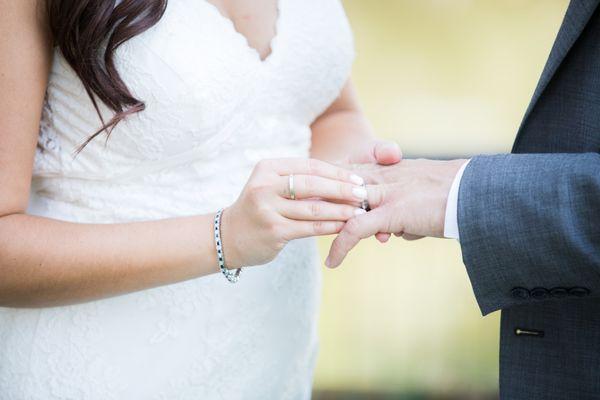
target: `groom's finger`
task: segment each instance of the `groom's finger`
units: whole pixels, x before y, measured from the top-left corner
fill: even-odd
[[[385,199],[386,191],[386,185],[366,185],[367,194],[367,198],[370,209],[374,209],[382,205]]]
[[[375,160],[378,164],[383,165],[392,165],[397,163],[401,161],[402,157],[402,153],[397,143],[389,141],[380,141],[375,144],[373,152]]]
[[[399,162],[402,158],[402,153],[397,143],[385,140],[376,140],[350,155],[343,161],[348,164],[371,164],[390,165]]]
[[[346,256],[361,240],[374,235],[381,231],[385,221],[384,214],[376,210],[356,217],[347,222],[339,234],[333,242],[325,263],[329,268],[334,268],[340,265]]]
[[[375,235],[375,236],[378,241],[382,243],[387,243],[389,240],[391,236],[391,234],[389,233],[382,233],[380,232]]]

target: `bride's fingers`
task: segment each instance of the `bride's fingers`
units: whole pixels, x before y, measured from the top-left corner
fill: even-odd
[[[352,202],[360,201],[366,198],[367,192],[364,187],[354,184],[337,180],[311,175],[294,175],[293,180],[293,188],[296,199],[305,199],[318,197],[330,200],[336,200]],[[290,199],[291,198],[289,177],[280,177],[277,186],[278,190],[278,194],[282,197]]]
[[[261,165],[264,165],[266,169],[273,171],[279,175],[284,176],[288,176],[292,174],[305,175],[313,175],[360,185],[364,184],[364,179],[349,170],[340,167],[323,161],[315,159],[290,158],[286,159],[271,159],[261,161]]]
[[[310,198],[306,200],[325,201],[336,204],[344,204],[352,206],[356,208],[360,208],[361,206],[362,201],[357,199],[351,201],[341,200],[329,199],[325,199],[317,197],[313,197],[315,198]]]
[[[340,232],[344,226],[344,222],[340,221],[301,221],[289,220],[288,229],[290,237],[286,238],[288,240],[298,239],[310,237],[336,234]]]
[[[365,213],[363,209],[344,204],[339,204],[316,200],[282,200],[277,206],[281,215],[289,219],[309,221],[345,221],[357,215]]]

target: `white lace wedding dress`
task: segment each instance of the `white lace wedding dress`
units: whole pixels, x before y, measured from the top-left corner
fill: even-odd
[[[53,62],[35,164],[29,213],[83,223],[108,223],[148,220],[213,212],[235,201],[257,160],[275,157],[307,157],[311,138],[310,124],[336,98],[348,77],[354,53],[351,31],[339,0],[280,0],[278,21],[270,55],[263,61],[231,22],[206,0],[169,0],[165,15],[156,26],[125,43],[117,54],[119,72],[134,94],[146,102],[146,110],[127,119],[114,130],[106,145],[103,136],[92,141],[75,159],[71,152],[99,127],[99,120],[78,78],[57,51]],[[271,264],[245,270],[235,286],[218,274],[172,285],[78,305],[38,309],[0,309],[0,400],[262,399],[309,399],[317,346],[316,322],[320,285],[319,262],[314,239],[291,242]]]

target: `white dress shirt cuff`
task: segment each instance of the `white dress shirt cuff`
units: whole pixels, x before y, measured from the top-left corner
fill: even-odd
[[[470,160],[464,163],[455,176],[447,199],[445,216],[444,231],[444,237],[449,238],[453,238],[459,240],[458,213],[458,199],[460,184],[464,171]]]

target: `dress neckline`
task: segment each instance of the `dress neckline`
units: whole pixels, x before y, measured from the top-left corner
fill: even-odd
[[[217,18],[219,19],[227,25],[232,34],[242,39],[243,42],[248,51],[254,55],[257,60],[261,65],[265,65],[272,59],[274,54],[275,54],[277,42],[281,34],[282,8],[282,0],[275,0],[276,12],[276,17],[274,23],[274,28],[275,32],[269,43],[269,53],[263,58],[257,48],[252,46],[247,36],[246,36],[240,32],[232,19],[223,14],[219,8],[208,0],[204,0],[203,3],[216,14]]]

